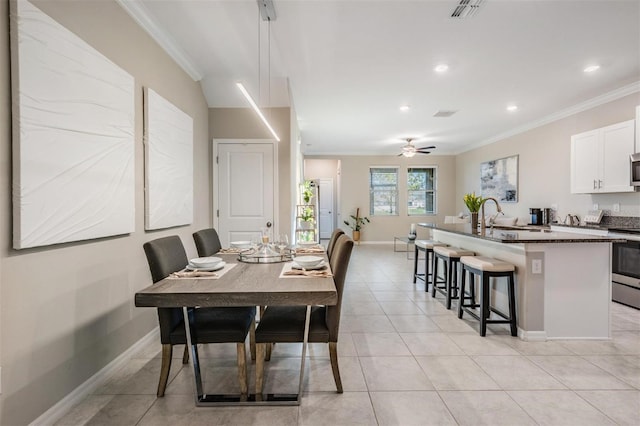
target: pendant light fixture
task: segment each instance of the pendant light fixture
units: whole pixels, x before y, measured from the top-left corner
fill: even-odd
[[[261,18],[263,20],[268,22],[268,76],[268,100],[270,104],[270,88],[271,84],[270,75],[270,39],[271,31],[270,29],[271,21],[276,19],[275,11],[272,0],[257,0]],[[279,137],[247,90],[241,82],[237,82],[236,85],[269,131],[278,142],[281,141]],[[258,32],[259,36],[258,41],[258,78],[259,96],[260,94],[261,68],[260,53],[261,49],[260,36],[260,24],[258,21]]]

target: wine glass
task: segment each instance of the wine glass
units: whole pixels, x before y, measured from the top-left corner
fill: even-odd
[[[287,234],[280,234],[277,239],[276,244],[280,252],[281,253],[282,253],[284,249],[288,247],[289,243],[288,236]]]

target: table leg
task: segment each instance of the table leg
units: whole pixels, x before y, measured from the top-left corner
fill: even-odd
[[[301,363],[299,383],[298,393],[297,400],[299,404],[300,402],[303,391],[304,372],[306,355],[308,340],[310,321],[311,310],[311,306],[309,304],[306,308],[306,312],[305,325],[303,337],[302,358]]]
[[[189,307],[183,307],[183,314],[185,327],[185,331],[187,342],[187,347],[191,348],[192,355],[191,358],[193,367],[194,375],[194,384],[196,404],[197,406],[200,399],[203,394],[203,390],[200,366],[198,353],[197,349],[197,345],[193,344],[192,340],[191,327],[189,315],[188,311]]]
[[[243,405],[300,405],[303,390],[304,378],[304,373],[309,331],[311,310],[311,306],[307,306],[303,339],[302,355],[298,390],[298,394],[271,394],[263,395],[263,399],[257,398],[255,394],[251,394],[245,398],[240,394],[208,394],[204,393],[199,359],[197,347],[192,341],[191,328],[188,307],[183,307],[183,312],[187,342],[188,347],[192,349],[192,355],[191,360],[193,367],[195,395],[195,406],[220,406]]]

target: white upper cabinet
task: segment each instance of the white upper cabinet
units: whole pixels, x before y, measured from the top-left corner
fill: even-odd
[[[630,178],[629,155],[634,152],[635,119],[575,135],[571,139],[571,193],[596,193],[629,192],[634,191],[634,187],[630,186]]]

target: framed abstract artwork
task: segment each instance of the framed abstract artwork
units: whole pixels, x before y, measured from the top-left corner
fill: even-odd
[[[145,111],[145,200],[146,207],[145,229],[150,230],[189,224],[193,222],[193,119],[170,102],[151,89],[146,88],[144,93]]]
[[[518,155],[508,157],[481,163],[481,193],[482,197],[493,197],[502,203],[516,203],[518,200]]]
[[[134,142],[134,78],[91,46],[26,0],[11,2],[11,29],[13,120],[13,196],[14,248],[19,249],[125,234],[135,231]]]

